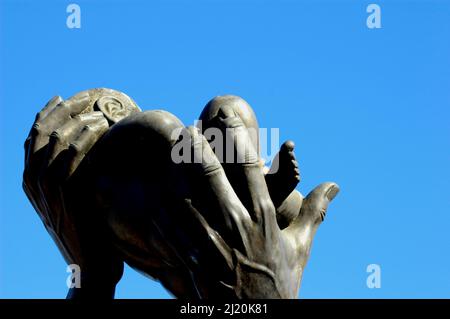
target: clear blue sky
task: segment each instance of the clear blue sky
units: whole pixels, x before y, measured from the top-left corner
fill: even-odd
[[[295,140],[303,179],[298,188],[304,194],[321,182],[331,180],[338,182],[341,189],[316,237],[310,261],[304,275],[301,297],[308,298],[450,297],[450,1],[376,1],[381,6],[382,29],[366,28],[368,1],[75,1],[81,8],[81,29],[67,29],[66,22],[68,1],[2,1],[0,8],[0,298],[64,298],[67,291],[65,263],[21,189],[21,176],[23,168],[23,144],[35,115],[51,96],[58,94],[66,98],[81,90],[97,87],[107,87],[126,92],[144,109],[163,108],[175,114],[186,124],[191,125],[208,99],[221,94],[239,94],[254,107],[262,127],[280,127],[281,138]],[[162,298],[171,297],[160,285],[127,268],[116,294],[120,298]],[[381,289],[367,289],[366,266],[373,263],[381,265]]]

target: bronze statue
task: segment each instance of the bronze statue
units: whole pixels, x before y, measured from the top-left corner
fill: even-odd
[[[207,104],[200,116],[201,127],[186,127],[172,114],[159,110],[144,112],[125,94],[109,89],[96,89],[82,92],[65,101],[58,97],[53,98],[37,116],[25,144],[24,190],[68,263],[80,265],[82,277],[81,288],[71,288],[67,298],[113,298],[115,287],[122,275],[124,262],[141,272],[159,281],[176,297],[191,299],[216,298],[296,298],[315,232],[323,220],[329,203],[340,190],[335,183],[322,183],[304,198],[295,188],[300,180],[293,142],[289,141],[282,145],[271,168],[266,168],[259,155],[258,125],[253,109],[242,99],[235,96],[216,97]],[[217,135],[231,145],[219,157],[216,151]],[[216,136],[211,137],[207,129],[215,129]]]

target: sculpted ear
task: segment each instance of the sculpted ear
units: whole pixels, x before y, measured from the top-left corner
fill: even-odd
[[[104,115],[110,122],[115,123],[126,117],[132,113],[129,106],[125,101],[122,101],[118,98],[114,96],[110,95],[102,96],[96,101],[96,106]]]

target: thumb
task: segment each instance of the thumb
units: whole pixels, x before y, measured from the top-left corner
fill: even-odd
[[[339,191],[339,187],[336,183],[330,182],[325,182],[315,188],[304,198],[300,212],[295,221],[287,228],[283,232],[288,240],[291,241],[293,247],[297,247],[298,260],[302,270],[305,267],[310,254],[313,239],[320,224],[324,219],[329,203],[332,201]]]
[[[303,214],[311,218],[315,221],[320,222],[324,220],[329,203],[335,198],[340,189],[336,183],[332,182],[326,182],[321,184],[311,191],[305,198],[301,209]]]

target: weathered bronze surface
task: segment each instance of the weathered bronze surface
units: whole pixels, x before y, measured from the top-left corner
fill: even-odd
[[[159,281],[176,297],[192,299],[215,298],[296,298],[316,230],[323,220],[329,203],[340,190],[335,183],[322,183],[304,198],[295,188],[300,180],[299,169],[294,154],[294,143],[288,140],[281,147],[271,168],[265,168],[259,154],[258,125],[253,109],[242,99],[235,96],[218,96],[207,104],[200,115],[201,127],[186,127],[172,114],[159,110],[142,112],[133,100],[124,94],[110,89],[95,89],[82,92],[65,101],[58,97],[53,98],[37,116],[25,144],[24,190],[67,262],[81,266],[81,287],[70,289],[68,298],[113,298],[115,287],[122,275],[124,262],[141,272]],[[217,142],[208,135],[209,128],[215,128],[232,146],[219,156],[211,148]],[[182,150],[183,161],[174,160],[175,150]]]

